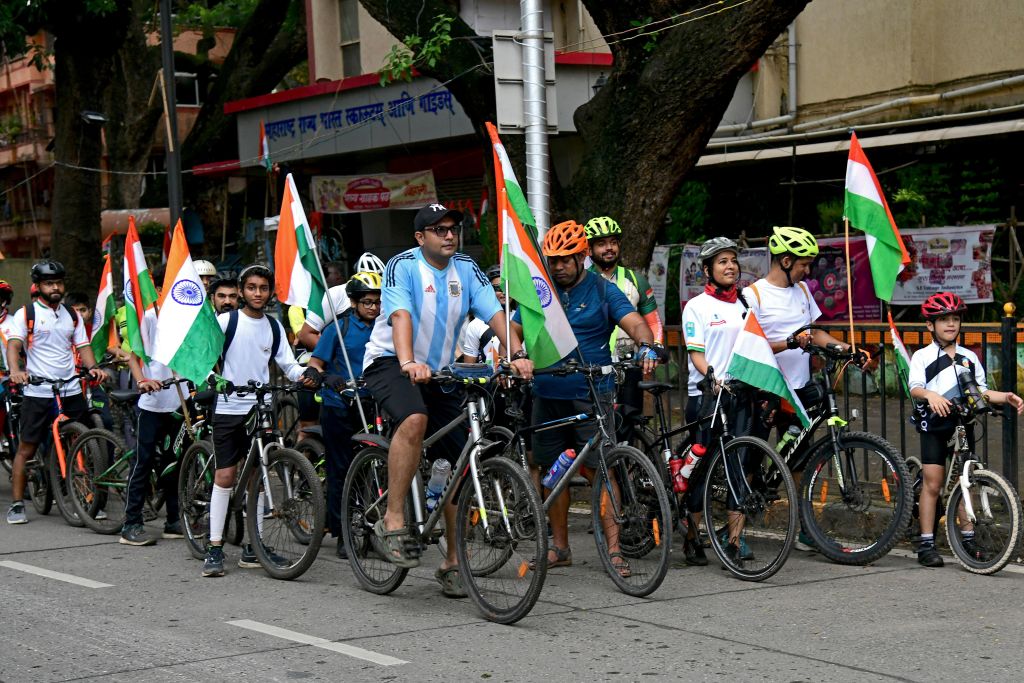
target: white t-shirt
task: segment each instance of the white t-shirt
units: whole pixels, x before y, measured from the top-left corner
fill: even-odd
[[[26,369],[30,375],[56,379],[65,379],[74,375],[76,371],[73,348],[87,346],[89,342],[81,316],[76,313],[77,325],[62,304],[55,309],[37,302],[33,304],[35,320],[31,347],[26,349],[27,364]],[[26,316],[24,307],[9,317],[9,339],[18,339],[25,343],[27,332]],[[28,397],[49,398],[54,395],[50,385],[28,385],[23,392]],[[81,384],[77,382],[63,386],[62,395],[76,395],[81,393]]]
[[[330,288],[328,293],[323,296],[322,303],[322,309],[330,320],[328,304],[328,294],[333,302],[336,316],[340,319],[341,315],[352,306],[346,290],[346,285],[337,285]],[[306,314],[305,323],[318,332],[322,332],[327,323],[324,319],[311,310],[307,310]]]
[[[706,293],[702,293],[686,304],[682,318],[687,352],[695,351],[704,353],[707,364],[714,369],[715,378],[722,378],[731,354],[735,341],[745,322],[744,315],[746,309],[740,301],[730,303],[717,299]],[[701,395],[697,385],[704,377],[695,367],[688,354],[689,377],[688,382],[688,395],[693,396]]]
[[[794,331],[817,320],[822,315],[820,310],[804,283],[800,282],[791,287],[776,287],[763,278],[743,290],[747,301],[756,315],[757,319],[769,342],[785,341]],[[776,354],[776,358],[783,373],[794,387],[799,388],[806,386],[810,380],[809,356],[801,349],[786,349]]]
[[[273,345],[273,335],[271,324],[281,326],[279,348],[274,360],[290,381],[297,381],[305,369],[297,363],[280,322],[268,316],[253,318],[240,310],[237,315],[238,321],[233,340],[224,360],[222,376],[237,386],[245,386],[251,379],[264,383],[270,382],[269,363]],[[215,411],[218,415],[246,415],[256,403],[256,396],[250,393],[245,396],[218,396]],[[231,313],[223,313],[216,316],[222,330],[226,332]]]
[[[176,389],[172,386],[152,393],[144,394],[139,398],[138,404],[141,409],[156,413],[169,413],[175,411],[181,403]],[[145,367],[144,374],[147,379],[162,381],[172,377],[172,371],[165,365],[155,360],[151,360]],[[151,308],[145,312],[143,324],[149,339],[156,339],[157,316],[155,310]]]
[[[957,374],[969,372],[973,364],[974,378],[981,392],[987,391],[987,382],[984,369],[976,354],[969,349],[959,345],[955,346],[955,354],[952,358],[934,342],[918,350],[912,355],[908,375],[908,385],[910,389],[921,388],[938,393],[947,399],[960,398],[961,392]]]
[[[0,349],[3,355],[0,363],[5,369],[7,366],[6,350],[7,348],[7,341],[10,334],[11,322],[14,315],[7,312],[5,312],[2,321],[0,321]]]
[[[492,336],[482,350],[480,344],[484,335],[490,330],[490,326],[482,320],[475,318],[466,323],[463,329],[464,333],[461,344],[462,354],[475,359],[482,354],[489,365],[496,365],[500,357],[500,342],[496,334]]]

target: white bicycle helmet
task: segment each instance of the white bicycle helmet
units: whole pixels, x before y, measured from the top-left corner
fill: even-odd
[[[376,256],[369,252],[364,252],[357,261],[355,272],[372,272],[383,275],[385,267],[385,264]]]
[[[197,273],[200,277],[209,276],[217,277],[217,270],[212,262],[205,260],[194,260],[194,265]]]

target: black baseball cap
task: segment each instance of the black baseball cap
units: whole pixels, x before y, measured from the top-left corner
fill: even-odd
[[[464,217],[463,213],[457,210],[447,208],[441,204],[437,203],[432,203],[421,208],[417,213],[414,219],[414,229],[418,232],[422,231],[427,227],[435,224],[447,217],[452,217],[458,226],[463,221]]]

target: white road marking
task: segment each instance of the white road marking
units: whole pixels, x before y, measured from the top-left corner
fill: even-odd
[[[50,570],[14,561],[0,561],[0,566],[16,570],[81,586],[88,588],[101,588],[112,587],[112,584],[104,583],[60,572]]]
[[[225,623],[276,637],[328,650],[366,661],[384,666],[392,666],[405,664],[409,662],[357,647],[273,626],[250,620],[233,620]]]

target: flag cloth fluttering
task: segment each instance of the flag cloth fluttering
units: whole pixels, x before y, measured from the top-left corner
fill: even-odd
[[[128,232],[126,237],[124,257],[124,291],[126,311],[127,337],[131,351],[148,363],[150,359],[153,347],[143,324],[145,312],[156,305],[157,295],[136,228],[134,218],[130,216]]]
[[[162,248],[162,263],[167,263],[169,256],[173,234],[172,227],[168,225],[164,234]]]
[[[201,383],[213,368],[223,350],[224,336],[212,307],[207,304],[206,293],[191,257],[180,219],[175,227],[159,304],[159,314],[154,343],[153,358],[196,384]]]
[[[259,160],[260,164],[264,167],[267,173],[270,173],[272,169],[272,163],[270,154],[269,143],[266,133],[264,123],[261,119],[259,127],[259,140],[258,144]]]
[[[737,337],[732,354],[724,371],[735,379],[773,394],[785,400],[793,407],[798,418],[804,427],[809,426],[810,420],[792,385],[779,366],[774,353],[754,313],[750,311],[744,327]]]
[[[517,181],[505,150],[493,125],[486,123],[493,145],[497,186],[497,205],[498,231],[502,246],[501,259],[501,277],[505,284],[507,295],[518,303],[523,328],[524,344],[537,368],[545,368],[568,356],[578,344],[544,264],[536,239],[535,222],[523,192]]]
[[[326,291],[317,262],[314,240],[292,176],[287,174],[275,246],[275,290],[279,300],[286,304],[296,305],[313,312],[324,320],[323,298]]]
[[[112,274],[109,251],[104,257],[104,262],[96,304],[94,308],[93,324],[91,331],[90,343],[96,360],[102,359],[107,349],[118,345],[116,333],[116,304],[113,291]]]
[[[910,363],[910,356],[896,328],[892,317],[891,312],[887,311],[888,321],[894,349],[894,358],[900,382],[906,395],[910,398],[910,392],[908,383]]]
[[[844,216],[852,227],[862,230],[865,234],[875,293],[878,298],[887,302],[891,301],[894,287],[899,274],[911,261],[892,216],[877,178],[854,132],[851,138],[845,185]]]

